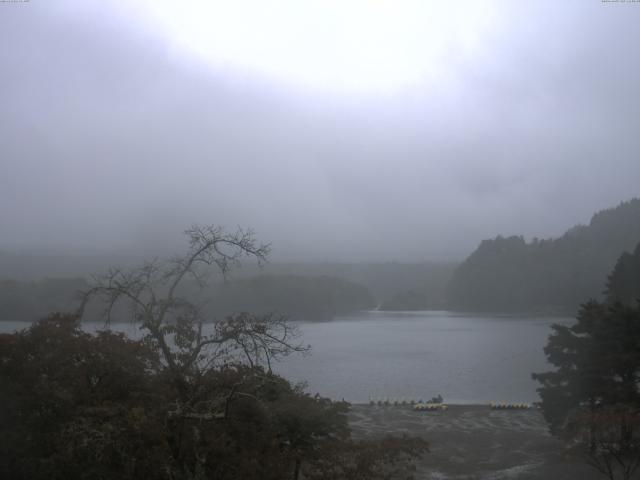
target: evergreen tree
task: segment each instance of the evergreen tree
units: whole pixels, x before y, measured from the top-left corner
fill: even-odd
[[[640,242],[636,247],[633,253],[625,253],[620,257],[615,266],[613,271],[608,278],[606,295],[608,302],[612,303],[619,302],[626,305],[634,305],[640,298]]]
[[[492,240],[484,240],[474,252],[457,268],[447,288],[447,298],[450,307],[469,310],[510,311],[537,310],[557,312],[573,312],[588,298],[601,299],[605,277],[611,271],[621,254],[634,248],[640,240],[640,199],[633,199],[614,208],[595,213],[588,226],[578,226],[570,229],[560,238],[526,242],[522,236],[505,237],[499,236]],[[634,267],[628,266],[637,272],[637,262]]]
[[[533,374],[533,378],[541,383],[539,390],[543,413],[553,434],[563,438],[593,466],[611,479],[620,478],[629,479],[640,466],[640,302],[623,304],[620,300],[628,300],[640,272],[634,270],[640,249],[636,248],[634,255],[625,254],[619,260],[614,271],[609,278],[608,302],[603,303],[591,301],[582,306],[577,317],[577,322],[570,326],[552,325],[553,332],[544,350],[549,362],[556,367],[556,371]]]

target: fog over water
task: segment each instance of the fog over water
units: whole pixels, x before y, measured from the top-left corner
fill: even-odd
[[[271,8],[244,1],[233,7],[214,2],[207,8],[213,22],[208,36],[193,36],[202,25],[194,23],[200,3],[144,2],[129,6],[114,2],[35,1],[0,4],[0,250],[87,252],[172,252],[180,247],[180,231],[193,222],[254,227],[260,239],[273,243],[273,260],[394,260],[462,259],[481,239],[497,235],[556,236],[575,223],[588,221],[592,213],[638,194],[639,86],[640,5],[593,1],[489,2],[481,9],[470,2],[456,2],[456,7],[431,5],[410,16],[413,3],[399,2],[396,11],[383,2],[369,12],[363,2],[326,11],[315,1],[312,13],[285,1]],[[377,48],[359,51],[358,37]]]

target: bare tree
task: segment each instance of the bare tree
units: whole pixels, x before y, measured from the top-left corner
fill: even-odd
[[[230,405],[244,401],[255,402],[261,412],[265,406],[266,392],[282,387],[284,380],[272,374],[272,361],[295,352],[304,352],[309,349],[298,342],[298,332],[284,317],[271,314],[258,316],[248,313],[240,313],[220,319],[205,318],[203,307],[206,300],[205,290],[211,275],[217,272],[225,276],[245,258],[253,258],[260,264],[266,261],[270,245],[257,243],[252,231],[239,229],[231,234],[216,226],[193,226],[184,232],[190,241],[186,254],[165,260],[154,260],[132,269],[111,269],[107,274],[95,277],[92,286],[83,293],[78,318],[82,317],[88,302],[98,301],[104,306],[102,312],[107,325],[111,320],[112,313],[119,304],[127,305],[130,318],[144,333],[143,339],[157,351],[164,369],[167,391],[173,400],[166,410],[171,452],[176,464],[181,466],[182,478],[200,478],[207,465],[211,447],[203,438],[216,438],[214,425],[230,418]]]
[[[268,244],[258,244],[251,230],[240,229],[228,234],[222,227],[196,225],[185,231],[190,243],[186,253],[163,261],[156,259],[133,269],[111,269],[107,274],[95,277],[91,288],[83,292],[79,315],[81,319],[88,301],[99,300],[104,306],[103,314],[106,322],[110,323],[113,309],[120,303],[128,305],[131,319],[145,334],[145,339],[158,349],[167,368],[178,377],[182,378],[200,375],[208,369],[233,362],[245,362],[251,366],[264,365],[270,373],[273,359],[295,352],[302,352],[308,349],[297,342],[297,331],[282,316],[270,315],[257,316],[247,313],[231,316],[213,323],[205,334],[204,327],[207,320],[203,313],[204,302],[198,303],[193,294],[187,295],[183,286],[189,280],[194,280],[200,295],[207,286],[210,276],[217,271],[225,276],[245,258],[254,258],[260,264],[266,261],[270,248]]]

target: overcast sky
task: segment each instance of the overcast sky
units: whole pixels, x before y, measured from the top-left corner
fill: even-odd
[[[603,3],[599,0],[504,2],[414,2],[376,0],[241,2],[141,2],[125,7],[122,2],[33,0],[23,3],[0,3],[0,249],[78,249],[87,251],[177,249],[182,229],[195,222],[252,227],[262,240],[272,242],[274,260],[416,260],[464,258],[482,239],[502,235],[556,236],[574,224],[588,222],[592,213],[640,194],[640,3]]]

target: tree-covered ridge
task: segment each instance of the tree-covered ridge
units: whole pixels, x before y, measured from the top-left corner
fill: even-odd
[[[211,305],[211,313],[217,317],[245,311],[255,313],[276,312],[297,320],[329,320],[336,316],[364,310],[371,310],[375,305],[374,298],[366,287],[344,279],[326,276],[310,277],[294,275],[261,275],[259,276],[221,283],[213,290]]]
[[[219,319],[231,314],[243,312],[260,313],[276,312],[294,319],[309,320],[328,320],[336,316],[374,308],[375,301],[368,289],[361,285],[344,279],[324,276],[313,277],[293,275],[261,275],[253,277],[229,280],[211,286],[206,293],[208,299],[205,308],[210,320]],[[50,311],[67,311],[75,309],[79,304],[78,291],[85,289],[88,285],[84,279],[47,279],[37,282],[0,281],[0,320],[31,321],[44,317]],[[186,284],[182,292],[189,298],[197,296],[196,284]],[[114,320],[120,320],[124,312],[117,308],[113,313]],[[89,315],[89,319],[94,319],[95,315]]]
[[[613,303],[618,302],[627,306],[634,306],[640,299],[640,242],[632,253],[625,252],[618,260],[613,271],[608,278],[606,295],[608,302]]]
[[[574,311],[585,299],[601,297],[606,285],[605,281],[620,255],[624,252],[633,250],[640,240],[640,199],[635,198],[614,208],[601,211],[595,214],[588,225],[582,225],[571,228],[561,238],[526,242],[522,236],[505,237],[499,236],[492,240],[483,240],[479,246],[458,268],[448,286],[448,300],[450,308],[505,311],[532,310],[549,311]]]

